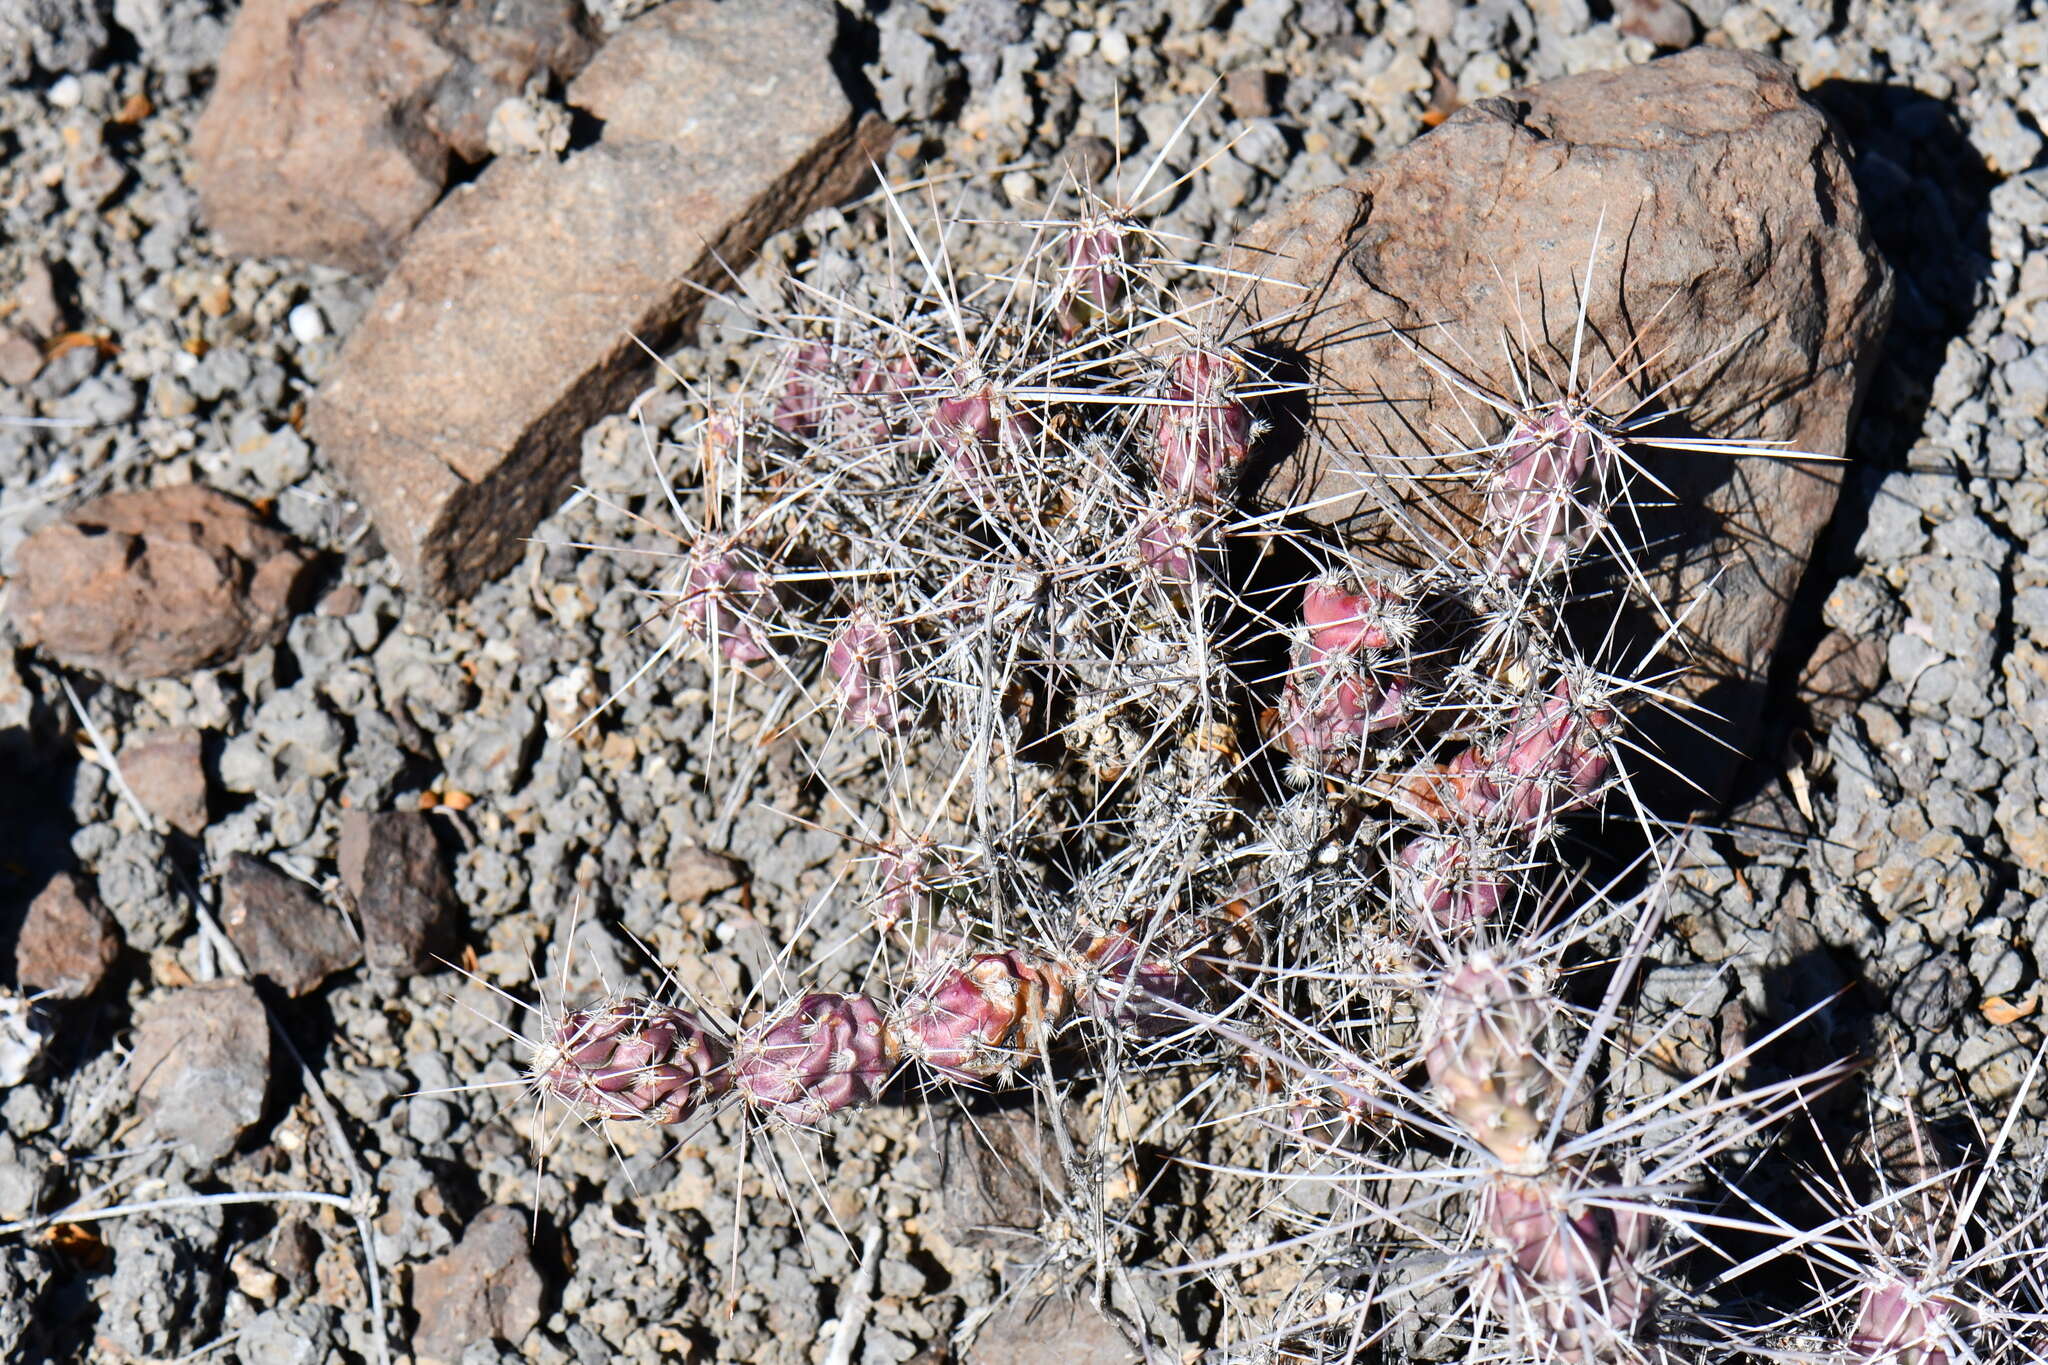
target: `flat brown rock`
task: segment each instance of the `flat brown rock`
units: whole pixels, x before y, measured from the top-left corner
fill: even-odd
[[[566,94],[603,129],[600,139],[562,159],[499,159],[422,222],[313,402],[306,427],[369,511],[384,543],[418,588],[447,600],[464,595],[514,562],[530,529],[565,496],[578,468],[580,432],[595,419],[624,405],[644,379],[646,358],[635,337],[660,345],[697,314],[704,286],[718,285],[769,233],[846,194],[869,172],[870,145],[831,62],[835,11],[821,0],[765,0],[738,6],[675,0],[631,23],[608,42]]]
[[[25,642],[39,646],[58,662],[94,671],[119,682],[177,675],[226,663],[282,636],[307,558],[242,501],[195,484],[99,497],[30,537],[18,550],[19,569],[10,594],[10,613]]]
[[[254,0],[241,8],[221,56],[214,92],[193,133],[194,177],[207,221],[231,255],[284,255],[364,272],[387,269],[409,230],[438,200],[457,157],[473,161],[485,156],[485,132],[492,109],[541,72],[565,79],[582,66],[593,45],[577,0],[529,0],[517,5],[420,6],[401,0]]]
[[[1630,69],[1571,77],[1473,105],[1348,183],[1310,198],[1251,230],[1235,263],[1268,278],[1245,305],[1270,347],[1316,383],[1302,438],[1260,490],[1270,502],[1319,503],[1310,514],[1394,558],[1432,557],[1430,544],[1479,541],[1472,457],[1447,454],[1500,440],[1506,419],[1442,377],[1448,369],[1489,394],[1514,396],[1520,374],[1568,375],[1582,297],[1587,315],[1577,373],[1608,415],[1675,408],[1659,433],[1785,443],[1787,449],[1841,457],[1892,303],[1890,276],[1868,236],[1840,141],[1825,115],[1804,102],[1788,68],[1757,55],[1700,49]],[[1629,666],[1666,624],[1701,597],[1663,657],[1691,669],[1680,690],[1714,715],[1638,716],[1639,737],[1667,752],[1683,744],[1688,777],[1719,797],[1740,762],[1686,727],[1699,724],[1738,750],[1753,731],[1786,614],[1816,540],[1833,514],[1840,464],[1659,450],[1643,462],[1677,497],[1642,513],[1648,603],[1624,626]],[[1540,377],[1535,401],[1558,396]]]
[[[70,873],[58,873],[30,903],[15,945],[16,983],[29,992],[47,992],[61,999],[82,999],[95,993],[118,957],[122,941],[118,925],[90,889]]]

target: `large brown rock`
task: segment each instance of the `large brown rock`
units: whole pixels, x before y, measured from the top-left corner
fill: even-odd
[[[8,609],[23,638],[63,664],[85,668],[124,683],[221,665],[282,636],[308,558],[247,505],[227,495],[193,484],[99,497],[33,535],[21,545]]]
[[[531,527],[564,496],[577,470],[580,432],[597,417],[622,407],[641,383],[647,363],[637,338],[660,344],[696,315],[702,297],[771,232],[848,193],[869,170],[875,124],[859,122],[831,61],[836,19],[824,0],[767,0],[741,5],[673,0],[616,34],[569,89],[567,100],[602,125],[602,138],[562,159],[501,159],[436,209],[417,231],[313,402],[307,428],[369,511],[385,545],[419,588],[445,599],[461,596],[514,562]]]
[[[254,0],[242,8],[221,55],[215,89],[193,133],[194,178],[206,219],[229,255],[285,255],[365,272],[387,269],[408,232],[439,198],[456,160],[482,160],[491,111],[539,74],[565,80],[583,65],[594,45],[578,0],[545,0],[424,6],[401,0]]]
[[[1250,232],[1236,263],[1268,278],[1245,305],[1274,351],[1315,381],[1301,439],[1264,484],[1264,497],[1314,506],[1311,515],[1398,559],[1430,556],[1422,544],[1481,541],[1471,455],[1448,455],[1501,439],[1507,420],[1442,377],[1446,369],[1488,393],[1512,396],[1532,372],[1539,402],[1570,372],[1582,298],[1586,317],[1577,374],[1605,412],[1677,408],[1660,432],[1785,443],[1787,449],[1840,458],[1891,307],[1891,280],[1867,233],[1840,140],[1825,115],[1803,101],[1787,67],[1753,54],[1700,49],[1635,68],[1571,77],[1473,105],[1348,183],[1301,202]],[[1632,667],[1669,620],[1697,602],[1662,656],[1691,670],[1677,691],[1706,708],[1683,717],[1638,714],[1637,735],[1718,797],[1741,760],[1693,734],[1695,724],[1738,750],[1753,731],[1776,647],[1804,566],[1836,503],[1840,463],[1649,450],[1643,464],[1676,498],[1639,483],[1643,512],[1645,582],[1608,657]]]

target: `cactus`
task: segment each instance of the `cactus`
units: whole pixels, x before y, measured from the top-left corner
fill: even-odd
[[[1387,529],[1349,543],[1257,484],[1269,402],[1285,394],[1224,300],[1190,305],[1131,207],[1091,199],[1071,220],[1041,223],[1016,267],[977,276],[884,194],[918,268],[762,322],[765,385],[706,415],[705,482],[661,491],[702,511],[673,607],[702,661],[743,664],[788,716],[824,711],[833,733],[808,745],[823,786],[836,789],[847,752],[874,763],[897,835],[875,844],[867,904],[876,964],[853,994],[823,961],[811,987],[721,1037],[692,1013],[630,1000],[564,1015],[536,1073],[546,1091],[592,1120],[669,1123],[718,1105],[796,1131],[882,1097],[895,1076],[971,1087],[1098,1080],[1105,1109],[1155,1065],[1190,1062],[1204,1073],[1197,1130],[1242,1118],[1272,1187],[1246,1206],[1284,1204],[1295,1180],[1342,1196],[1275,1216],[1303,1261],[1305,1318],[1246,1333],[1290,1360],[1355,1359],[1357,1342],[1409,1327],[1392,1279],[1345,1312],[1336,1285],[1363,1263],[1413,1275],[1415,1295],[1454,1286],[1465,1317],[1419,1335],[1471,1360],[1647,1361],[1681,1340],[1706,1362],[1742,1331],[1703,1319],[1666,1246],[1706,1245],[1730,1216],[1701,1212],[1715,1164],[1833,1078],[1831,1071],[1736,1091],[1748,1048],[1637,1107],[1604,1091],[1620,1005],[1590,1015],[1553,991],[1569,961],[1640,963],[1665,875],[1660,844],[1635,899],[1572,880],[1567,826],[1587,829],[1629,779],[1626,705],[1656,694],[1581,627],[1585,565],[1639,553],[1626,505],[1641,421],[1606,412],[1576,383],[1522,375],[1514,398],[1458,386],[1506,429],[1450,457],[1468,496],[1454,508],[1388,508]],[[1855,1255],[1857,1303],[1830,1316],[1831,1360],[1961,1365],[1934,1337],[1971,1324],[1976,1302],[1863,1247]],[[1100,1188],[1076,1193],[1075,1225],[1115,1227]],[[1257,1243],[1260,1213],[1216,1237]],[[1094,1247],[1106,1283],[1118,1242],[1105,1234]],[[1425,544],[1400,537],[1408,522],[1447,529]],[[1798,1242],[1761,1215],[1745,1231]],[[1396,1173],[1411,1194],[1377,1203]],[[1568,892],[1534,894],[1551,869]]]
[[[1510,1167],[1527,1160],[1543,1132],[1554,1095],[1542,1048],[1552,1006],[1547,991],[1503,969],[1484,953],[1475,953],[1447,972],[1438,984],[1424,1032],[1424,1060],[1441,1103],[1476,1140]]]
[[[874,1001],[862,995],[809,992],[741,1034],[733,1050],[734,1087],[751,1108],[798,1127],[812,1127],[832,1113],[873,1102],[888,1079],[898,1057],[898,1039]]]
[[[691,1011],[630,994],[593,1007],[572,1010],[549,1025],[530,1062],[529,1072],[534,1084],[588,1118],[679,1124],[727,1091],[733,1080],[729,1047]]]

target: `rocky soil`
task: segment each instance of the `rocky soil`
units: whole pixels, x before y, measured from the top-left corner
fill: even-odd
[[[546,417],[580,426],[578,490],[472,562],[448,520],[405,545],[390,487],[358,494],[303,428],[352,338],[429,326],[369,312],[391,251],[451,181],[500,197],[524,164],[632,130],[633,109],[581,128],[562,94],[604,39],[655,7],[526,8],[575,39],[523,46],[450,20],[418,39],[401,104],[426,130],[378,154],[379,215],[323,201],[318,233],[285,242],[250,228],[301,185],[244,176],[202,214],[202,116],[236,15],[213,0],[12,0],[0,12],[0,546],[8,608],[0,694],[0,968],[35,1011],[0,997],[0,1221],[196,1194],[314,1192],[322,1199],[174,1207],[0,1237],[0,1353],[11,1359],[326,1361],[657,1361],[1135,1360],[1093,1293],[1057,1194],[1064,1165],[1022,1099],[923,1104],[915,1092],[838,1121],[825,1143],[752,1138],[734,1114],[672,1146],[658,1136],[586,1132],[542,1111],[543,1164],[513,1042],[534,998],[674,975],[690,990],[737,1002],[794,966],[828,988],[861,981],[848,843],[828,830],[882,820],[879,786],[821,782],[799,746],[709,746],[706,727],[733,717],[695,663],[649,677],[588,726],[577,724],[645,661],[655,560],[580,547],[663,548],[642,443],[695,422],[683,385],[730,383],[747,353],[748,308],[718,299],[641,393],[535,375]],[[1454,109],[1527,83],[1707,44],[1776,55],[1840,127],[1897,299],[1830,527],[1788,610],[1791,630],[1726,809],[1703,821],[1652,984],[1672,991],[1730,964],[1704,1014],[1765,1021],[1843,991],[1801,1046],[1887,1059],[1880,1104],[2002,1106],[2040,1045],[2048,988],[2048,26],[2030,0],[1379,3],[1375,0],[902,0],[841,6],[830,69],[852,95],[808,135],[871,148],[891,181],[921,183],[961,220],[1029,218],[1064,167],[1109,176],[1119,154],[1192,174],[1146,210],[1162,237],[1215,245],[1422,134]],[[807,189],[732,287],[759,306],[780,300],[788,271],[821,288],[888,270],[884,203],[818,208]],[[1192,1360],[1248,1331],[1229,1305],[1190,1290],[1155,1319],[1155,1355]],[[441,391],[528,397],[449,349]],[[1145,1230],[1151,1248],[1202,1236],[1200,1198],[1167,1181],[1186,1214]],[[664,328],[691,311],[633,279],[620,290]],[[580,337],[564,364],[611,376],[612,351]],[[529,423],[492,448],[491,463],[524,459]],[[449,606],[484,559],[511,566]]]

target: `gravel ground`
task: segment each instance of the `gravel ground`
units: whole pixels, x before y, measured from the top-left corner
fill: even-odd
[[[0,295],[85,338],[0,395],[0,415],[76,421],[58,429],[0,425],[0,566],[32,530],[94,492],[199,481],[256,501],[322,557],[316,607],[239,665],[126,690],[70,679],[110,750],[178,725],[208,732],[213,817],[198,837],[146,826],[97,761],[55,668],[10,640],[0,655],[0,892],[18,904],[67,867],[92,880],[128,944],[112,988],[62,1009],[45,1070],[0,1099],[0,1221],[64,1204],[235,1190],[347,1190],[314,1078],[381,1199],[376,1251],[400,1340],[437,1293],[489,1304],[494,1332],[459,1359],[822,1361],[843,1334],[860,1361],[1120,1357],[1113,1329],[1055,1312],[1026,1326],[1015,1306],[1067,1281],[1061,1232],[1031,1182],[961,1175],[959,1121],[910,1102],[850,1115],[824,1144],[744,1143],[732,1115],[674,1150],[565,1132],[537,1175],[518,1091],[410,1095],[517,1075],[509,1043],[536,982],[656,981],[630,934],[691,987],[728,998],[847,934],[843,841],[806,824],[877,816],[858,783],[832,808],[796,751],[774,748],[729,806],[732,774],[707,769],[708,679],[692,664],[650,681],[574,736],[575,721],[644,658],[644,562],[570,546],[663,544],[629,515],[647,503],[638,427],[620,415],[586,432],[581,494],[544,523],[520,568],[452,611],[406,595],[350,499],[292,425],[366,301],[367,282],[327,270],[221,259],[196,221],[184,152],[228,14],[207,0],[35,0],[0,11],[28,37],[21,59],[1,47]],[[1669,47],[1705,42],[1778,55],[1847,130],[1868,212],[1899,278],[1899,314],[1857,438],[1842,511],[1797,628],[1826,669],[1784,668],[1782,718],[1726,827],[1700,833],[1669,971],[1722,962],[1759,1015],[1851,985],[1823,1044],[1898,1055],[1898,1093],[1925,1105],[2008,1099],[2039,1041],[2048,908],[2048,378],[2048,26],[2029,2],[1666,4],[1613,7]],[[1334,0],[898,1],[876,15],[854,5],[879,106],[901,129],[887,172],[934,179],[963,219],[1027,214],[1062,158],[1153,153],[1219,78],[1166,164],[1207,168],[1159,206],[1155,230],[1210,243],[1421,131],[1436,113],[1527,81],[1647,60],[1661,49],[1588,0],[1396,5]],[[205,1082],[258,1113],[239,1145],[210,1158],[139,1128],[125,1069],[152,999],[225,970],[203,924],[234,854],[253,854],[334,897],[345,811],[427,809],[452,864],[471,978],[356,969],[273,1009],[306,1063],[278,1049],[268,1093],[231,1067]],[[177,1358],[206,1347],[249,1364],[376,1359],[353,1229],[335,1207],[267,1205],[139,1215],[0,1250],[0,1338],[24,1359]],[[818,282],[878,265],[880,206],[826,212],[774,239],[742,283],[764,298],[791,266]],[[716,306],[678,372],[719,377],[746,318]],[[691,420],[666,380],[639,408],[655,429]],[[1218,1312],[1177,1305],[1189,1349],[1215,1344]],[[532,1218],[509,1241],[472,1220],[493,1204]],[[851,986],[869,964],[841,953],[818,980]],[[978,1121],[1000,1143],[1013,1125],[993,1102]]]

